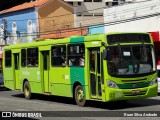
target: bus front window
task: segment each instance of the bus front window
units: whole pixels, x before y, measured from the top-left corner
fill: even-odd
[[[111,46],[107,48],[107,52],[108,56],[107,60],[108,62],[108,71],[111,76],[133,75],[137,75],[146,73],[150,73],[156,71],[156,66],[154,52],[153,47],[149,45],[137,45],[132,46]]]

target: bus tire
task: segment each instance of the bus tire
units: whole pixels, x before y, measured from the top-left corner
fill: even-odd
[[[31,99],[31,91],[30,86],[28,81],[27,80],[24,84],[24,95],[26,99]]]
[[[75,89],[74,96],[76,104],[83,107],[85,105],[86,101],[83,88],[81,85],[77,85]]]

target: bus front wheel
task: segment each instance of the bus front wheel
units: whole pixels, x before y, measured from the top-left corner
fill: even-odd
[[[30,86],[28,81],[27,80],[24,84],[24,95],[26,99],[31,99],[31,91]]]
[[[77,106],[78,105],[83,107],[85,105],[86,101],[83,88],[81,85],[77,85],[79,86],[76,86],[74,95]]]

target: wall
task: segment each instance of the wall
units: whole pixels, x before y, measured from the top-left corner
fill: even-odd
[[[39,29],[41,33],[41,35],[43,35],[51,33],[56,30],[61,29],[66,29],[74,27],[74,11],[73,7],[72,7],[66,3],[62,2],[58,0],[52,0],[40,8],[38,9],[39,19],[40,17],[39,22]]]
[[[36,22],[37,21],[36,19],[36,15],[35,10],[34,8],[30,8],[30,9],[23,10],[9,13],[3,14],[0,15],[0,20],[2,25],[2,19],[6,19],[7,23],[7,44],[15,44],[20,43],[31,42],[37,35],[38,26]],[[28,19],[29,20],[33,21],[31,22],[33,23],[29,26],[27,26]],[[16,23],[16,27],[13,27],[12,25],[14,21]],[[2,38],[1,39],[2,41]]]
[[[114,7],[108,9],[104,9],[104,16],[105,28],[105,32],[144,32],[159,31],[160,29],[160,0],[153,0],[151,1],[138,3],[128,4],[120,6]]]
[[[83,12],[84,15],[85,13],[84,11],[89,11],[87,12],[86,13],[103,13],[103,8],[106,6],[105,3],[106,2],[81,2],[81,6],[78,6],[77,8],[77,12]],[[100,9],[101,7],[102,9]]]

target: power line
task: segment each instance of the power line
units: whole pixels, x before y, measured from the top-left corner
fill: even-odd
[[[118,13],[115,13],[119,15],[119,14],[123,14],[125,16],[129,14],[130,15],[130,13],[127,12],[134,12],[130,10],[130,11],[127,11],[125,14],[123,14],[124,12],[119,11],[120,13],[118,14]],[[85,21],[88,21],[88,20],[93,20],[93,18],[89,18],[88,19],[87,18],[83,20],[80,21],[76,21],[76,23],[80,23]],[[138,15],[139,13],[145,13],[143,12],[144,11],[147,12],[146,9],[143,8],[143,9],[139,9],[143,11],[140,11],[138,12]],[[39,26],[39,28],[47,28],[47,27],[50,27],[50,25],[49,26],[47,25],[47,26]],[[69,24],[71,25],[74,24],[75,22],[68,22],[68,23],[66,23],[68,26]],[[53,27],[61,26],[62,25],[62,23],[61,24],[54,24],[54,26]],[[107,14],[104,14],[104,16],[103,17],[106,17],[106,16],[108,17],[111,16],[111,15],[108,15],[108,13]],[[95,18],[97,21],[99,19],[102,19],[98,17],[96,18],[95,16],[94,21],[95,21]],[[24,30],[27,31],[26,29],[23,29]],[[91,24],[91,23],[88,23],[88,24]],[[145,8],[147,8],[146,6]],[[156,9],[154,9],[155,11]],[[114,16],[112,15],[112,16]],[[151,7],[151,6],[150,6]],[[134,9],[135,10],[135,9]],[[150,11],[150,10],[149,11]],[[78,25],[78,24],[77,24]],[[22,30],[22,29],[21,29]],[[54,30],[54,29],[53,30]]]
[[[121,20],[110,22],[96,24],[96,25],[91,28],[99,28],[99,26],[108,26],[122,23],[126,23],[127,22],[139,20],[152,17],[159,16],[160,16],[160,13],[157,13],[148,15],[142,16],[140,16],[135,18],[131,18],[123,20]],[[39,33],[41,35],[45,35],[52,34],[57,31],[48,31],[46,32],[36,32]],[[75,28],[68,30],[69,31],[74,31],[72,30],[78,31],[80,31],[76,28],[80,28],[82,27],[79,27]],[[91,27],[89,26],[82,26],[85,28]],[[64,33],[62,30],[61,33]],[[11,36],[9,37],[13,37],[15,36]],[[20,37],[24,37],[26,36],[22,36]],[[36,35],[31,35],[34,36]],[[17,37],[16,35],[15,37]]]

